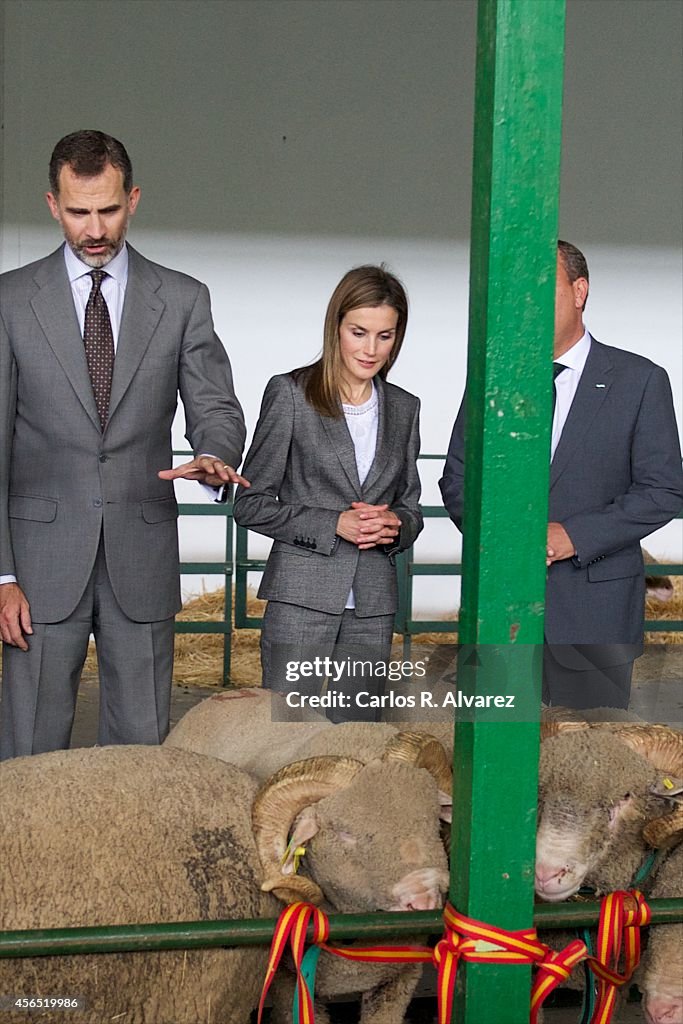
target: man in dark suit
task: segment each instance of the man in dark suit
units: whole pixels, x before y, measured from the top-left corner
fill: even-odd
[[[68,747],[79,680],[91,631],[97,642],[101,691],[99,743],[160,743],[168,729],[173,647],[173,617],[180,607],[176,501],[171,480],[180,475],[218,485],[242,480],[235,471],[241,459],[245,435],[242,412],[234,394],[229,360],[213,329],[207,288],[191,278],[150,262],[125,243],[126,230],[140,198],[128,156],[120,142],[98,131],[78,131],[59,141],[52,155],[47,203],[67,242],[46,258],[0,277],[0,631],[3,642],[3,679],[0,754],[3,758]],[[184,405],[189,439],[196,457],[185,466],[159,473],[171,463],[171,429],[179,391]]]
[[[588,268],[583,254],[573,245],[560,240],[558,250],[554,351],[554,405],[551,446],[543,696],[546,703],[582,708],[599,706],[628,707],[634,659],[642,652],[645,585],[640,540],[675,517],[683,506],[683,476],[679,441],[670,386],[666,372],[647,358],[599,343],[584,329],[583,316],[589,289]],[[463,402],[455,424],[440,485],[445,506],[456,525],[462,528],[465,424]]]

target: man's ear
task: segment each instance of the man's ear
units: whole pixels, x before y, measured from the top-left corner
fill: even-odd
[[[134,186],[129,193],[127,203],[129,215],[134,214],[140,199],[141,192],[140,187]]]
[[[60,220],[59,204],[57,199],[52,192],[48,191],[45,195],[47,204],[54,219]]]
[[[588,295],[589,287],[588,282],[584,277],[579,277],[572,284],[575,300],[575,305],[577,309],[582,309],[586,302]]]

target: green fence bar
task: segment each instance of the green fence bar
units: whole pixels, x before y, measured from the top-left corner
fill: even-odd
[[[16,931],[0,932],[0,958],[4,958],[181,949],[270,944],[276,921],[272,919],[251,919],[238,921],[211,921]],[[361,938],[367,943],[394,938],[398,943],[408,938],[414,943],[416,935],[442,935],[442,916],[437,911],[419,911],[407,913],[379,913],[371,915],[330,915],[330,939],[335,942]],[[554,905],[548,904],[535,907],[534,922],[538,928],[578,928],[597,924],[600,903],[581,903]],[[667,924],[683,921],[683,899],[660,899],[650,902],[653,923]],[[307,941],[312,943],[314,932],[311,924],[307,932]]]
[[[530,926],[532,919],[541,661],[533,656],[542,644],[551,407],[551,373],[558,209],[564,22],[564,0],[479,0],[475,110],[470,293],[463,595],[460,625],[459,687],[474,694],[500,693],[501,671],[506,675],[505,693],[515,695],[515,718],[504,722],[456,721],[450,901],[464,914],[510,931]],[[464,964],[458,974],[453,1015],[462,1024],[526,1024],[529,1011],[530,967]]]
[[[196,633],[200,634],[219,633],[224,634],[222,684],[225,688],[230,684],[233,589],[233,526],[232,503],[182,503],[178,505],[179,515],[198,516],[219,516],[225,519],[224,558],[219,562],[180,562],[180,574],[210,575],[217,574],[224,576],[224,612],[222,620],[213,622],[199,621],[175,621],[175,633]]]

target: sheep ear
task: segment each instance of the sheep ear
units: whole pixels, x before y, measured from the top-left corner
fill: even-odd
[[[441,820],[452,824],[452,795],[439,789],[438,793],[440,809],[439,816]]]
[[[652,795],[675,801],[677,803],[683,803],[683,779],[670,776],[662,776],[651,788]]]
[[[288,875],[296,872],[300,859],[303,855],[300,851],[305,845],[319,830],[314,808],[309,806],[301,812],[295,821],[294,826],[281,867],[282,874]]]

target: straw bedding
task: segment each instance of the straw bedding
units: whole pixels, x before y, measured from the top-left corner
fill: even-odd
[[[206,634],[182,633],[175,636],[174,682],[190,685],[219,687],[222,683],[223,634]],[[260,684],[259,629],[241,629],[232,631],[232,667],[231,674],[233,685],[256,686]],[[177,618],[189,621],[219,621],[223,618],[224,597],[222,588],[194,596],[187,600]],[[683,576],[673,577],[674,595],[670,601],[664,602],[648,599],[646,606],[646,618],[683,620]],[[668,645],[683,644],[683,632],[645,632],[646,644]],[[423,633],[413,637],[413,644],[451,644],[456,642],[455,635],[446,633]],[[257,599],[253,593],[248,593],[247,608],[249,616],[261,616],[266,603]],[[97,665],[94,646],[91,642],[84,672],[96,673]],[[395,636],[396,643],[400,643],[401,637]],[[400,647],[395,653],[400,657]]]

